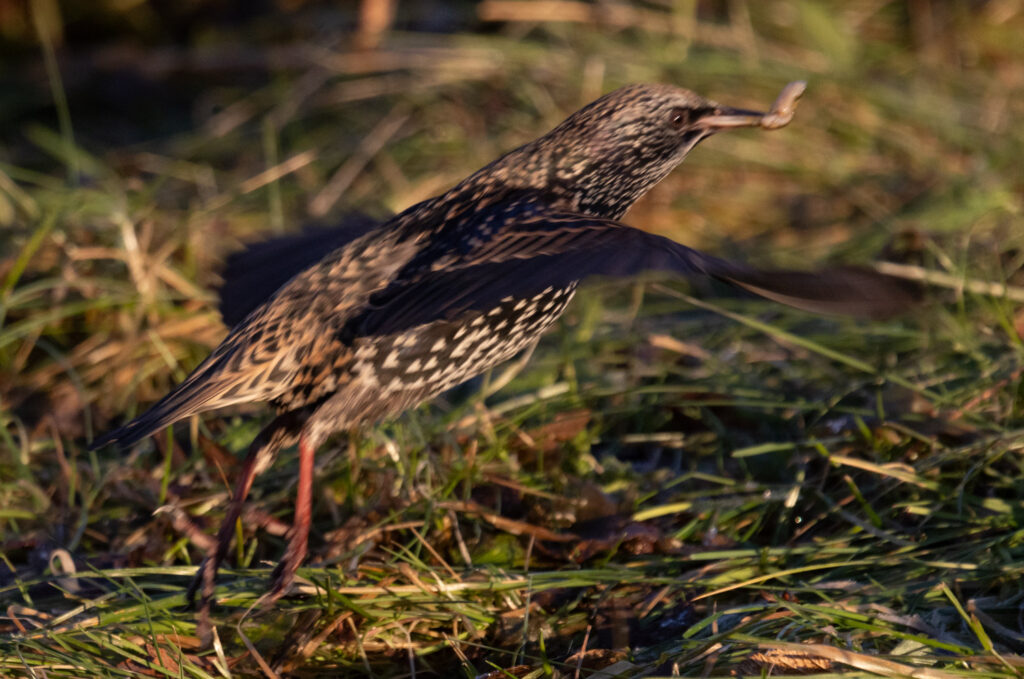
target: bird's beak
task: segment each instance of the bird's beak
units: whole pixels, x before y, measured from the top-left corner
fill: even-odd
[[[696,121],[698,126],[711,132],[724,129],[744,127],[759,127],[767,114],[763,112],[725,107],[717,107],[709,114]]]
[[[791,121],[795,111],[797,101],[806,89],[806,83],[802,81],[796,81],[788,84],[782,90],[768,113],[725,107],[715,106],[711,113],[700,119],[697,124],[710,133],[724,129],[743,127],[760,127],[764,129],[777,129],[785,126]]]

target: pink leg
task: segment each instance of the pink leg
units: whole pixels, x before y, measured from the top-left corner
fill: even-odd
[[[212,641],[211,634],[210,609],[215,589],[215,580],[220,565],[226,556],[235,533],[237,521],[243,508],[245,500],[256,476],[258,451],[253,447],[243,463],[240,475],[235,485],[234,492],[222,523],[218,531],[214,550],[202,562],[186,594],[188,601],[193,604],[196,591],[200,593],[197,632],[201,643],[205,648]]]
[[[300,435],[298,446],[299,456],[299,472],[297,486],[294,519],[287,548],[284,556],[274,571],[272,588],[265,597],[263,605],[269,605],[284,595],[294,579],[296,573],[306,556],[312,517],[312,493],[315,450],[310,444],[305,435]]]
[[[222,523],[218,531],[214,551],[204,559],[186,593],[187,600],[192,604],[198,591],[200,595],[197,625],[197,633],[203,646],[208,647],[212,641],[210,611],[215,589],[217,571],[227,554],[236,530],[236,524],[257,474],[268,467],[282,445],[286,443],[297,426],[294,416],[284,415],[276,419],[259,433],[250,446],[247,456],[242,464],[231,500]]]

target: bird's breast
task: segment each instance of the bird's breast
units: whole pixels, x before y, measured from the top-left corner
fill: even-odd
[[[383,395],[403,391],[424,392],[423,398],[442,392],[508,359],[530,344],[562,314],[576,291],[576,282],[561,288],[550,287],[530,297],[507,297],[490,310],[468,312],[453,320],[437,321],[418,326],[402,332],[384,336],[360,338],[357,342],[355,368],[361,382],[373,382]]]

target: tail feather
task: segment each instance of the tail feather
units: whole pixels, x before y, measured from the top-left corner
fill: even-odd
[[[224,383],[214,377],[234,352],[229,347],[227,351],[220,350],[208,357],[180,384],[146,411],[126,424],[95,439],[89,445],[91,450],[116,442],[123,448],[128,447],[175,422],[210,408],[210,402],[216,400],[215,408],[232,404],[223,400]]]
[[[188,403],[188,397],[180,394],[176,389],[170,393],[145,412],[124,425],[93,440],[88,447],[93,450],[116,442],[120,447],[126,448],[178,421],[202,410],[201,404]]]
[[[110,444],[116,443],[123,448],[127,448],[150,435],[166,427],[181,418],[171,411],[159,408],[159,404],[126,424],[95,439],[89,445],[89,449],[94,450]]]

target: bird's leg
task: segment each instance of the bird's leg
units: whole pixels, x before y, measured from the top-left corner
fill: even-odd
[[[272,575],[273,584],[271,590],[265,595],[262,603],[265,607],[283,596],[293,581],[297,570],[306,557],[312,514],[312,492],[315,449],[304,433],[299,438],[298,448],[299,454],[299,471],[297,485],[294,518],[286,552]]]
[[[197,633],[204,648],[209,645],[211,625],[210,620],[210,608],[215,589],[215,578],[220,565],[226,556],[235,532],[237,522],[257,472],[257,459],[262,448],[252,445],[241,469],[241,473],[235,485],[234,492],[222,523],[218,531],[214,549],[203,559],[195,576],[186,593],[186,597],[190,604],[194,603],[196,591],[200,593]]]
[[[190,605],[194,603],[196,592],[200,593],[197,627],[197,633],[203,646],[209,646],[211,639],[210,609],[215,589],[216,574],[228,551],[246,498],[257,475],[270,466],[278,451],[291,435],[292,419],[282,416],[277,418],[260,432],[250,445],[247,456],[242,464],[230,503],[218,532],[214,549],[203,560],[186,593],[186,598]]]

